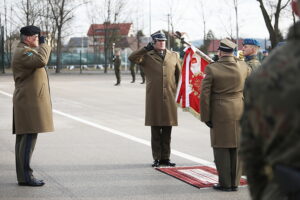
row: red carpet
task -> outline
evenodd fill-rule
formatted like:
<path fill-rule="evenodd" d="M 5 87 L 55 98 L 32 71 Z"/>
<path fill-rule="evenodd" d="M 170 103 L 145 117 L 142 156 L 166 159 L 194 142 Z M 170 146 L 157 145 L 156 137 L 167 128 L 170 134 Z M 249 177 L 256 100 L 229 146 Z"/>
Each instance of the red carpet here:
<path fill-rule="evenodd" d="M 160 168 L 156 168 L 157 170 L 167 174 L 185 182 L 194 186 L 198 188 L 212 187 L 214 184 L 218 183 L 218 177 L 216 169 L 206 166 L 194 166 L 192 167 L 172 167 Z M 240 184 L 241 185 L 246 185 L 247 181 L 245 179 L 241 179 Z"/>

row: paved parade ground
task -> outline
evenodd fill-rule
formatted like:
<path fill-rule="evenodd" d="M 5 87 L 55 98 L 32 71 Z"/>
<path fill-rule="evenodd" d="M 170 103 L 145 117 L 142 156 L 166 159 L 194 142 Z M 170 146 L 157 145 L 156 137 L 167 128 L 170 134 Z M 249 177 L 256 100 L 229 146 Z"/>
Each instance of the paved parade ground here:
<path fill-rule="evenodd" d="M 42 200 L 66 200 L 70 199 L 87 200 L 99 199 L 104 200 L 156 200 L 250 200 L 247 187 L 239 188 L 239 192 L 224 192 L 216 191 L 211 188 L 205 189 L 199 189 L 151 168 L 152 159 L 150 144 L 150 127 L 144 127 L 145 85 L 140 84 L 141 79 L 138 74 L 136 83 L 130 83 L 131 79 L 129 74 L 122 75 L 121 86 L 114 86 L 115 78 L 113 73 L 107 74 L 49 74 L 52 99 L 55 132 L 39 134 L 35 150 L 32 159 L 32 166 L 36 177 L 42 179 L 46 182 L 45 186 L 36 188 L 28 187 L 21 187 L 16 184 L 16 179 L 14 153 L 15 136 L 11 134 L 12 130 L 12 95 L 14 88 L 12 75 L 0 75 L 0 200 L 27 200 L 31 199 Z M 172 129 L 172 151 L 171 160 L 179 166 L 213 165 L 213 154 L 210 145 L 209 129 L 197 119 L 190 114 L 178 109 L 179 126 Z"/>

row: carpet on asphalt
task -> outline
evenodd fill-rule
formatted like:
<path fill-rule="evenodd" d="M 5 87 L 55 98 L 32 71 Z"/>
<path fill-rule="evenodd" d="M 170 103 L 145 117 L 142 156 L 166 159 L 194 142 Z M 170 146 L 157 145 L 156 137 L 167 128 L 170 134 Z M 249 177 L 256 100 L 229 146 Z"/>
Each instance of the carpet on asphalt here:
<path fill-rule="evenodd" d="M 218 183 L 218 175 L 217 170 L 211 167 L 207 166 L 194 166 L 190 167 L 166 167 L 154 168 L 157 170 L 164 173 L 176 178 L 180 180 L 198 188 L 201 188 L 212 187 L 213 185 Z M 245 179 L 241 178 L 240 185 L 247 185 L 247 181 Z"/>

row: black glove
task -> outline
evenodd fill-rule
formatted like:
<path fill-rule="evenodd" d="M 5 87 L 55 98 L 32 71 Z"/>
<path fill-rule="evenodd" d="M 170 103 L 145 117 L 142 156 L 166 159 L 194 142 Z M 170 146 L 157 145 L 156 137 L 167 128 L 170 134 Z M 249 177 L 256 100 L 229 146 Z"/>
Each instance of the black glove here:
<path fill-rule="evenodd" d="M 143 47 L 148 51 L 154 50 L 153 44 L 154 43 L 150 42 L 146 45 L 148 46 Z"/>
<path fill-rule="evenodd" d="M 210 128 L 213 128 L 212 122 L 210 121 L 208 121 L 204 123 Z"/>
<path fill-rule="evenodd" d="M 43 36 L 39 36 L 39 44 L 41 44 L 45 43 L 45 37 Z"/>

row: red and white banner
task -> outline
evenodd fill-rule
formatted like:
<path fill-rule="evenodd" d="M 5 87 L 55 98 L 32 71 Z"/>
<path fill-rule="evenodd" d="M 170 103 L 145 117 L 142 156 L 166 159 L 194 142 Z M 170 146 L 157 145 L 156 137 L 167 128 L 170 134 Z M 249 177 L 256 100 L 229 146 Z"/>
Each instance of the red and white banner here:
<path fill-rule="evenodd" d="M 182 67 L 181 76 L 178 87 L 176 97 L 176 102 L 186 111 L 190 112 L 198 118 L 200 118 L 200 98 L 201 86 L 203 78 L 205 77 L 204 70 L 206 66 L 209 62 L 196 53 L 197 49 L 193 46 L 189 46 L 185 51 L 184 61 Z"/>

